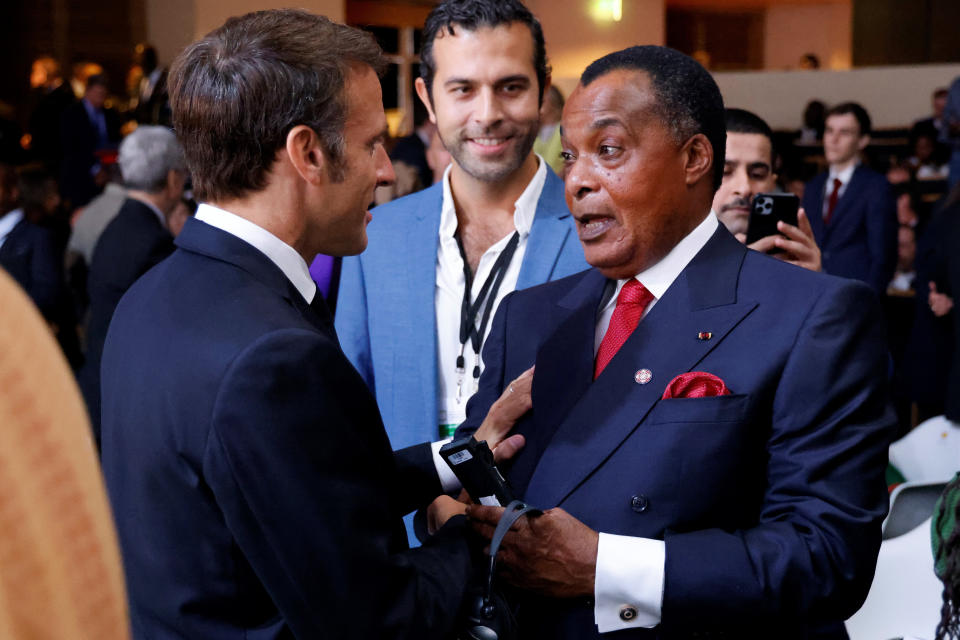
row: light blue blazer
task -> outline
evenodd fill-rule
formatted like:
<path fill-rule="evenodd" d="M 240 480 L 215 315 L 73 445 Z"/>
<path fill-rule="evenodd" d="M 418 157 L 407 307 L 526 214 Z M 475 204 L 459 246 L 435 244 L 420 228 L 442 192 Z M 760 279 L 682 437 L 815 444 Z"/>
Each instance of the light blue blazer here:
<path fill-rule="evenodd" d="M 369 244 L 364 254 L 343 259 L 335 322 L 342 348 L 375 395 L 393 448 L 397 448 L 438 439 L 437 391 L 437 335 L 434 302 L 439 230 L 443 192 L 441 183 L 374 209 L 368 229 Z M 565 199 L 562 180 L 549 170 L 538 204 L 516 288 L 523 289 L 588 269 Z"/>

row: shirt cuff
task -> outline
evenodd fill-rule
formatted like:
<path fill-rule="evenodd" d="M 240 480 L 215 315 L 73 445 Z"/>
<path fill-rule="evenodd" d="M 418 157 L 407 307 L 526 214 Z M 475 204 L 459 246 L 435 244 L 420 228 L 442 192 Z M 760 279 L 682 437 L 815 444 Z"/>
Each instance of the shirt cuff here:
<path fill-rule="evenodd" d="M 444 440 L 431 443 L 431 450 L 434 464 L 444 493 L 451 493 L 460 490 L 462 487 L 460 482 L 449 466 L 440 455 L 439 451 L 442 446 L 452 441 L 452 437 Z"/>
<path fill-rule="evenodd" d="M 600 533 L 595 578 L 595 622 L 600 633 L 629 629 L 654 627 L 661 622 L 665 565 L 665 543 L 660 540 Z"/>

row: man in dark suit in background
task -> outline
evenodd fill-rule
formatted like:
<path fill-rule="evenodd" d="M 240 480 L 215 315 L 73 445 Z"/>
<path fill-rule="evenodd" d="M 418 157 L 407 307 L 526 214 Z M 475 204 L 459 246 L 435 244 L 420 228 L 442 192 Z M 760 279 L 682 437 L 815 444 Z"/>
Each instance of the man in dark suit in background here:
<path fill-rule="evenodd" d="M 61 188 L 64 198 L 68 200 L 71 208 L 83 206 L 99 193 L 106 181 L 106 174 L 96 153 L 115 149 L 120 137 L 120 123 L 117 114 L 104 106 L 108 93 L 107 76 L 96 74 L 89 77 L 83 98 L 66 109 L 61 120 L 61 140 L 63 152 L 63 161 L 61 167 Z"/>
<path fill-rule="evenodd" d="M 879 296 L 884 294 L 896 268 L 898 223 L 896 216 L 896 204 L 886 178 L 862 165 L 862 153 L 870 141 L 871 121 L 865 109 L 857 103 L 850 102 L 837 105 L 828 111 L 824 136 L 824 151 L 830 170 L 817 176 L 807 184 L 802 203 L 821 251 L 823 269 L 826 273 L 865 281 Z"/>
<path fill-rule="evenodd" d="M 483 354 L 487 365 L 458 436 L 471 432 L 489 404 L 518 372 L 536 364 L 532 413 L 516 425 L 528 442 L 507 472 L 515 491 L 546 513 L 523 520 L 504 540 L 501 575 L 516 586 L 521 638 L 584 639 L 615 631 L 618 638 L 758 637 L 771 638 L 846 637 L 841 623 L 861 605 L 872 579 L 887 502 L 884 472 L 894 421 L 886 395 L 886 351 L 878 301 L 864 284 L 813 272 L 747 249 L 722 226 L 709 209 L 722 178 L 725 139 L 723 102 L 714 80 L 698 63 L 674 50 L 648 45 L 611 54 L 589 65 L 566 105 L 562 121 L 567 198 L 591 270 L 510 295 L 502 303 Z M 474 505 L 467 512 L 487 537 L 503 509 Z"/>
<path fill-rule="evenodd" d="M 394 456 L 371 393 L 341 351 L 330 315 L 306 267 L 316 254 L 345 255 L 363 251 L 373 190 L 394 177 L 383 143 L 387 130 L 377 71 L 383 67 L 381 52 L 369 34 L 302 11 L 275 9 L 234 18 L 184 51 L 170 70 L 170 93 L 175 127 L 183 145 L 201 206 L 177 239 L 177 252 L 138 281 L 118 304 L 103 353 L 103 468 L 124 556 L 134 633 L 136 637 L 430 639 L 450 635 L 471 570 L 464 518 L 446 519 L 457 503 L 444 495 L 431 510 L 438 532 L 422 549 L 408 550 L 401 515 L 437 496 L 442 490 L 430 445 L 419 445 Z M 499 431 L 487 434 L 495 445 Z"/>
<path fill-rule="evenodd" d="M 19 197 L 18 179 L 15 170 L 10 165 L 0 164 L 0 266 L 8 271 L 13 278 L 25 291 L 48 321 L 54 321 L 62 286 L 62 263 L 57 257 L 56 245 L 52 232 L 28 220 L 22 207 L 18 207 Z"/>
<path fill-rule="evenodd" d="M 97 243 L 90 266 L 87 287 L 90 303 L 89 318 L 86 331 L 87 341 L 86 361 L 79 374 L 79 382 L 87 404 L 95 434 L 99 442 L 100 406 L 100 373 L 101 355 L 108 328 L 115 309 L 122 296 L 138 278 L 173 252 L 173 237 L 167 227 L 166 219 L 181 199 L 186 178 L 186 168 L 182 149 L 171 130 L 157 126 L 141 126 L 124 140 L 120 148 L 119 162 L 127 192 L 127 197 L 116 217 L 108 224 Z"/>

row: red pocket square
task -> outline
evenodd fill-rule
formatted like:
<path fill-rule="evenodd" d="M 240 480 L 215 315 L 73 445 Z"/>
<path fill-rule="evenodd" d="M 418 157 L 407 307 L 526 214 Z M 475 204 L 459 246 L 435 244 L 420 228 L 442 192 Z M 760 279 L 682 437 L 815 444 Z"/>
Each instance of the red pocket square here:
<path fill-rule="evenodd" d="M 688 372 L 677 376 L 668 384 L 661 399 L 680 398 L 697 398 L 730 395 L 731 391 L 719 377 L 706 372 Z"/>

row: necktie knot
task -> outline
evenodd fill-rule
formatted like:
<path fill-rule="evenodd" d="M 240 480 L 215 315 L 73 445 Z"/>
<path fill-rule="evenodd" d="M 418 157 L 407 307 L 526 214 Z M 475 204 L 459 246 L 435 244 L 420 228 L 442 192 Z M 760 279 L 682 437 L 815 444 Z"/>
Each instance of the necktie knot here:
<path fill-rule="evenodd" d="M 617 298 L 617 302 L 607 330 L 602 340 L 596 356 L 594 378 L 598 377 L 602 371 L 636 328 L 646 308 L 654 298 L 653 294 L 634 278 L 623 285 Z"/>
<path fill-rule="evenodd" d="M 632 279 L 623 285 L 617 299 L 617 306 L 625 304 L 628 305 L 641 305 L 645 307 L 653 297 L 651 293 L 638 280 Z"/>
<path fill-rule="evenodd" d="M 842 181 L 838 178 L 834 178 L 833 183 L 834 190 L 839 191 L 839 190 L 842 186 Z"/>

